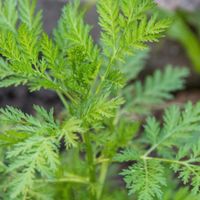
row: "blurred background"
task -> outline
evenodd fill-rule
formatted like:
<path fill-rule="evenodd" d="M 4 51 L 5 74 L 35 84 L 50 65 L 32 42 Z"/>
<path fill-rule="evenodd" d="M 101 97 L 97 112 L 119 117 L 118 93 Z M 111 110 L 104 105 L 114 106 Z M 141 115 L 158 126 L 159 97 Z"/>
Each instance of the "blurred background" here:
<path fill-rule="evenodd" d="M 181 67 L 185 66 L 190 68 L 191 74 L 187 82 L 187 86 L 185 90 L 175 94 L 176 98 L 172 101 L 175 102 L 182 103 L 190 100 L 194 102 L 200 99 L 200 0 L 156 0 L 160 8 L 159 16 L 164 17 L 172 17 L 173 21 L 171 27 L 164 38 L 157 44 L 151 45 L 150 52 L 148 52 L 145 71 L 139 76 L 142 78 L 148 74 L 151 74 L 155 69 L 164 67 L 168 64 L 170 64 Z M 18 87 L 14 88 L 0 89 L 0 106 L 3 106 L 7 104 L 17 106 L 26 112 L 31 113 L 32 109 L 32 104 L 39 104 L 47 108 L 54 106 L 55 110 L 59 112 L 62 108 L 62 107 L 56 95 L 52 92 L 44 90 L 39 92 L 29 93 L 26 87 Z M 43 9 L 44 23 L 44 28 L 47 33 L 51 34 L 61 14 L 61 9 L 68 0 L 38 0 L 38 8 Z M 94 4 L 96 0 L 82 0 L 82 4 L 89 11 L 86 18 L 86 21 L 93 26 L 92 34 L 95 40 L 98 41 L 99 34 L 99 30 L 97 22 L 97 13 Z"/>

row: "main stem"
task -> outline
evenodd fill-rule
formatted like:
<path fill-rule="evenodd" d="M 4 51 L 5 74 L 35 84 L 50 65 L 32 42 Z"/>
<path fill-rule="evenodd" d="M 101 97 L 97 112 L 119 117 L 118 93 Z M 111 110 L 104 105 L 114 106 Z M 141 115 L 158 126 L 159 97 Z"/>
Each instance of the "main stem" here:
<path fill-rule="evenodd" d="M 94 161 L 93 149 L 92 146 L 90 138 L 90 133 L 86 132 L 84 135 L 85 142 L 86 146 L 86 152 L 87 160 L 89 171 L 89 180 L 92 188 L 93 186 L 94 188 L 94 184 L 96 183 L 96 167 Z M 90 187 L 90 200 L 94 200 L 98 199 L 96 197 L 96 191 L 95 193 L 93 189 L 92 191 Z"/>
<path fill-rule="evenodd" d="M 94 162 L 94 158 L 92 146 L 89 133 L 85 133 L 84 136 L 86 147 L 87 160 L 89 169 L 89 177 L 91 185 L 94 185 L 96 182 L 96 163 Z M 104 162 L 106 163 L 102 163 L 100 172 L 99 181 L 99 187 L 98 187 L 96 192 L 94 194 L 91 190 L 90 193 L 90 200 L 100 200 L 102 193 L 106 177 L 109 164 L 109 162 Z M 111 59 L 103 76 L 96 90 L 96 94 L 98 94 L 101 90 L 104 82 L 110 70 L 113 60 L 114 59 Z"/>
<path fill-rule="evenodd" d="M 104 186 L 106 178 L 109 165 L 109 164 L 108 160 L 107 162 L 102 163 L 100 171 L 99 182 L 99 187 L 97 191 L 97 200 L 100 200 L 102 196 Z"/>
<path fill-rule="evenodd" d="M 86 146 L 87 162 L 88 160 L 89 172 L 90 182 L 93 186 L 95 182 L 96 184 L 96 163 L 94 162 L 94 158 L 92 146 L 89 134 L 85 133 L 84 137 Z M 96 192 L 95 190 L 95 194 L 92 192 L 90 192 L 90 200 L 99 200 L 101 199 L 104 186 L 106 178 L 109 165 L 109 161 L 107 162 L 103 162 L 101 166 L 99 178 L 99 182 L 98 187 Z M 103 86 L 103 84 L 109 73 L 114 60 L 115 60 L 115 56 L 116 52 L 115 53 L 111 58 L 106 69 L 106 70 L 101 78 L 100 82 L 97 87 L 96 90 L 95 94 L 99 94 L 100 93 Z M 99 69 L 100 71 L 100 68 Z M 96 80 L 95 81 L 96 83 Z"/>

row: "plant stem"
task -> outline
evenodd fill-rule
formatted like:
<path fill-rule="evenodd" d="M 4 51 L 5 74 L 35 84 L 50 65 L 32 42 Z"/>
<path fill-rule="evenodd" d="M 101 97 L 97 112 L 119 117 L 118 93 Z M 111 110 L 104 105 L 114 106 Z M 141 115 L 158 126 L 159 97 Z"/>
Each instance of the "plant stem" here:
<path fill-rule="evenodd" d="M 115 60 L 118 53 L 120 52 L 121 48 L 122 47 L 118 47 L 117 49 L 115 48 L 113 55 L 111 57 L 105 72 L 102 77 L 101 80 L 101 81 L 98 87 L 97 86 L 96 94 L 98 94 L 102 88 L 103 84 L 109 73 L 113 63 Z M 131 17 L 129 17 L 127 25 L 122 35 L 124 36 L 126 34 L 127 30 L 128 27 L 131 19 Z M 120 36 L 120 40 L 121 38 L 123 36 Z M 132 17 L 132 14 L 131 15 Z"/>
<path fill-rule="evenodd" d="M 181 13 L 177 12 L 176 16 L 175 14 L 176 19 L 173 25 L 169 31 L 169 36 L 174 39 L 178 40 L 185 49 L 185 50 L 193 65 L 194 69 L 197 73 L 200 73 L 200 45 L 199 40 L 197 36 L 191 29 L 182 16 Z"/>
<path fill-rule="evenodd" d="M 101 158 L 101 157 L 95 160 L 97 161 L 94 163 L 99 164 L 101 164 L 102 163 L 111 161 L 111 159 L 107 158 Z"/>
<path fill-rule="evenodd" d="M 157 161 L 162 162 L 173 164 L 176 164 L 184 166 L 188 168 L 191 172 L 197 176 L 199 176 L 199 174 L 195 171 L 193 167 L 198 165 L 191 164 L 186 161 L 173 160 L 162 158 L 153 157 L 141 156 L 141 160 L 142 159 L 145 161 L 149 160 L 153 160 Z"/>
<path fill-rule="evenodd" d="M 97 94 L 101 91 L 103 84 L 109 73 L 112 65 L 113 63 L 114 58 L 112 57 L 107 67 L 105 72 L 101 78 L 100 84 L 99 84 L 97 88 L 96 93 Z"/>
<path fill-rule="evenodd" d="M 179 127 L 178 127 L 172 131 L 168 133 L 166 133 L 165 137 L 164 137 L 157 143 L 152 146 L 144 155 L 145 156 L 147 156 L 153 151 L 166 140 L 177 131 Z"/>
<path fill-rule="evenodd" d="M 87 160 L 89 171 L 89 180 L 92 187 L 93 187 L 96 181 L 96 167 L 94 162 L 93 151 L 92 145 L 91 143 L 90 136 L 89 134 L 91 133 L 86 132 L 84 135 L 85 142 L 86 146 L 86 152 Z M 90 200 L 96 200 L 96 193 L 94 193 L 94 190 L 91 190 L 90 193 Z"/>
<path fill-rule="evenodd" d="M 191 164 L 190 164 L 185 161 L 173 160 L 163 158 L 151 157 L 145 156 L 141 156 L 141 159 L 146 160 L 153 160 L 167 163 L 183 165 L 188 167 L 191 166 L 195 166 Z"/>
<path fill-rule="evenodd" d="M 57 95 L 58 95 L 63 104 L 67 111 L 68 110 L 69 111 L 68 105 L 66 100 L 61 92 L 57 91 Z"/>
<path fill-rule="evenodd" d="M 66 177 L 58 179 L 47 179 L 37 180 L 34 182 L 43 183 L 41 182 L 52 183 L 56 183 L 71 182 L 76 183 L 87 184 L 89 183 L 89 179 L 87 177 L 83 177 L 71 174 L 67 175 Z"/>
<path fill-rule="evenodd" d="M 109 165 L 109 162 L 103 162 L 101 166 L 100 174 L 99 179 L 99 187 L 97 193 L 97 200 L 100 200 L 101 199 L 104 186 L 106 178 Z"/>
<path fill-rule="evenodd" d="M 63 89 L 59 90 L 56 90 L 56 92 L 60 98 L 64 105 L 64 106 L 68 108 L 68 106 L 64 97 L 62 93 L 63 92 L 70 101 L 75 103 L 75 102 L 72 96 L 68 93 L 64 91 L 63 90 Z M 45 73 L 45 75 L 43 75 L 43 78 L 49 80 L 47 81 L 52 81 L 52 80 L 48 73 Z"/>
<path fill-rule="evenodd" d="M 98 94 L 102 88 L 103 84 L 109 73 L 111 69 L 112 65 L 115 60 L 118 53 L 120 52 L 121 48 L 122 47 L 118 47 L 116 50 L 116 47 L 113 54 L 110 58 L 110 60 L 107 67 L 105 72 L 101 78 L 100 84 L 98 86 L 96 92 L 96 94 Z M 127 30 L 128 27 L 130 22 L 131 18 L 129 17 L 127 25 L 122 35 L 124 36 L 126 34 Z M 121 38 L 123 36 L 120 36 L 120 40 Z M 132 14 L 131 15 L 132 17 Z"/>

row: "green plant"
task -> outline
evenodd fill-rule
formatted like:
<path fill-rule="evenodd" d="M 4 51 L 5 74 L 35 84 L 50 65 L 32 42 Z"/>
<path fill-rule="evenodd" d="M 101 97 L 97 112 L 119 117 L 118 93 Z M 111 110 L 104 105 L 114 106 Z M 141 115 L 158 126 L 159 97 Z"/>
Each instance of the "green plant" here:
<path fill-rule="evenodd" d="M 143 121 L 130 117 L 135 114 L 140 115 L 148 115 L 153 107 L 173 97 L 171 92 L 184 88 L 184 79 L 188 74 L 188 70 L 184 68 L 179 69 L 168 66 L 164 72 L 157 71 L 142 84 L 139 80 L 130 85 L 130 81 L 134 80 L 142 69 L 141 59 L 147 54 L 139 51 L 147 47 L 146 43 L 158 41 L 170 23 L 169 19 L 158 20 L 155 15 L 148 17 L 146 13 L 156 5 L 150 0 L 99 0 L 97 4 L 101 29 L 101 44 L 95 44 L 89 34 L 91 27 L 83 22 L 84 13 L 80 8 L 79 1 L 73 1 L 65 6 L 52 38 L 45 34 L 42 28 L 42 13 L 35 11 L 36 1 L 18 0 L 6 0 L 1 3 L 0 28 L 0 52 L 2 56 L 0 62 L 0 86 L 5 87 L 13 85 L 27 85 L 31 92 L 43 88 L 55 91 L 60 98 L 65 108 L 59 116 L 55 116 L 53 109 L 49 111 L 39 106 L 34 106 L 35 115 L 25 114 L 19 109 L 8 106 L 0 110 L 1 131 L 0 136 L 1 154 L 0 171 L 1 175 L 0 184 L 0 197 L 6 200 L 15 199 L 64 199 L 89 200 L 112 199 L 117 198 L 121 200 L 128 198 L 125 190 L 110 177 L 114 172 L 118 173 L 119 162 L 132 162 L 130 167 L 121 173 L 124 177 L 129 193 L 142 200 L 149 200 L 162 198 L 162 191 L 166 184 L 166 173 L 168 166 L 186 183 L 191 184 L 193 193 L 198 193 L 200 184 L 199 151 L 198 135 L 200 118 L 200 104 L 194 105 L 188 103 L 182 112 L 177 106 L 173 106 L 165 111 L 163 126 L 153 117 L 148 118 L 143 132 L 139 131 Z M 135 61 L 135 67 L 130 65 Z M 113 193 L 109 193 L 114 186 Z M 122 190 L 115 190 L 118 186 Z"/>
<path fill-rule="evenodd" d="M 173 17 L 173 23 L 168 31 L 168 36 L 172 39 L 177 41 L 181 44 L 185 51 L 187 56 L 190 60 L 191 63 L 195 71 L 195 72 L 199 73 L 200 71 L 200 62 L 199 58 L 200 54 L 200 49 L 199 30 L 200 26 L 199 25 L 199 10 L 191 12 L 176 11 L 163 11 L 162 9 L 161 14 L 162 15 Z"/>

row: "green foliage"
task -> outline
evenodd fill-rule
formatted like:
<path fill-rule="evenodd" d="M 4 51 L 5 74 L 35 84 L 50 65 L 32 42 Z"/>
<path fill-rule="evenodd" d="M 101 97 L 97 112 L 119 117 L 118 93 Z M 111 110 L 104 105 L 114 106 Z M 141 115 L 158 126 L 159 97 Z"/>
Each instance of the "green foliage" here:
<path fill-rule="evenodd" d="M 114 157 L 114 160 L 118 162 L 127 162 L 135 160 L 137 160 L 141 157 L 140 156 L 139 152 L 138 152 L 131 148 L 127 148 L 125 149 L 118 154 Z"/>
<path fill-rule="evenodd" d="M 146 50 L 140 50 L 136 51 L 134 55 L 130 56 L 127 57 L 125 61 L 126 65 L 126 67 L 123 67 L 124 64 L 122 62 L 122 66 L 119 66 L 124 74 L 125 74 L 127 81 L 133 80 L 136 79 L 140 72 L 144 69 L 146 62 L 147 58 L 148 60 L 150 50 L 148 49 L 144 49 Z M 131 68 L 134 67 L 134 70 Z"/>
<path fill-rule="evenodd" d="M 25 1 L 27 0 L 19 0 L 19 17 L 22 23 L 26 25 L 28 27 L 29 31 L 32 31 L 36 36 L 40 34 L 42 30 L 42 25 L 41 21 L 42 17 L 42 12 L 40 11 L 36 13 L 35 8 L 36 10 L 36 5 L 37 1 L 35 0 Z"/>
<path fill-rule="evenodd" d="M 61 49 L 62 48 L 63 48 L 63 41 L 66 45 L 64 48 L 75 47 L 82 47 L 86 54 L 86 55 L 91 62 L 96 60 L 98 56 L 98 50 L 97 46 L 93 44 L 92 38 L 89 34 L 91 27 L 88 25 L 84 23 L 83 18 L 84 13 L 79 9 L 80 4 L 79 1 L 75 0 L 74 2 L 64 7 L 62 12 L 62 16 L 58 23 L 58 27 L 55 31 L 55 37 L 57 42 Z"/>
<path fill-rule="evenodd" d="M 101 44 L 95 44 L 90 33 L 92 27 L 84 23 L 85 10 L 82 11 L 79 0 L 71 1 L 65 5 L 52 38 L 43 31 L 42 18 L 42 12 L 36 10 L 36 1 L 18 0 L 0 1 L 0 87 L 24 85 L 28 86 L 30 92 L 43 88 L 52 90 L 58 95 L 64 106 L 64 112 L 55 114 L 53 110 L 47 111 L 44 107 L 34 106 L 34 114 L 27 114 L 16 108 L 9 106 L 0 109 L 0 198 L 4 200 L 35 200 L 72 199 L 77 200 L 126 199 L 136 199 L 143 200 L 162 199 L 167 182 L 168 166 L 175 172 L 184 183 L 191 186 L 193 193 L 199 193 L 200 180 L 199 175 L 199 150 L 198 136 L 200 117 L 200 104 L 193 105 L 189 102 L 182 111 L 178 106 L 173 106 L 165 110 L 162 124 L 155 118 L 149 116 L 142 134 L 142 118 L 155 106 L 159 106 L 173 97 L 171 93 L 183 88 L 189 71 L 184 68 L 167 67 L 163 72 L 157 71 L 143 82 L 137 81 L 132 84 L 144 67 L 148 52 L 140 50 L 147 47 L 147 43 L 156 41 L 163 36 L 170 20 L 166 19 L 158 19 L 155 13 L 151 17 L 147 12 L 156 6 L 152 0 L 98 0 L 97 7 L 101 32 Z M 132 165 L 121 172 L 124 177 L 130 198 L 121 183 L 113 183 L 114 177 L 122 167 L 118 162 L 127 162 Z"/>
<path fill-rule="evenodd" d="M 115 159 L 120 162 L 129 161 L 137 161 L 138 164 L 135 164 L 122 172 L 121 174 L 125 176 L 125 181 L 130 193 L 138 191 L 140 199 L 146 199 L 150 200 L 156 197 L 161 198 L 161 186 L 166 184 L 162 175 L 168 169 L 162 164 L 168 164 L 175 172 L 179 174 L 179 178 L 183 181 L 184 184 L 191 184 L 192 191 L 195 195 L 199 193 L 199 186 L 200 188 L 199 177 L 200 169 L 197 163 L 199 162 L 199 142 L 194 142 L 197 136 L 194 134 L 199 130 L 200 117 L 200 105 L 199 103 L 194 106 L 190 103 L 188 103 L 182 112 L 176 105 L 166 109 L 163 119 L 163 126 L 161 127 L 154 117 L 148 118 L 145 127 L 146 142 L 148 142 L 151 146 L 147 152 L 141 150 L 141 153 L 128 149 L 120 153 Z M 151 157 L 152 152 L 156 153 L 157 157 Z M 173 148 L 177 148 L 178 152 L 173 151 Z M 143 176 L 147 178 L 144 181 L 142 178 Z M 182 146 L 186 143 L 189 143 L 184 147 Z M 148 164 L 150 165 L 148 171 Z"/>
<path fill-rule="evenodd" d="M 16 32 L 16 28 L 15 27 L 17 22 L 18 14 L 16 10 L 17 1 L 15 0 L 9 0 L 2 2 L 1 0 L 0 5 L 0 27 L 5 31 L 12 31 L 14 33 Z"/>
<path fill-rule="evenodd" d="M 193 194 L 197 194 L 199 193 L 200 183 L 200 173 L 199 166 L 194 164 L 195 163 L 199 163 L 200 159 L 200 155 L 199 142 L 191 147 L 189 146 L 191 145 L 187 145 L 183 148 L 180 148 L 176 158 L 177 160 L 181 161 L 190 154 L 189 158 L 188 159 L 183 161 L 184 164 L 181 165 L 180 163 L 175 164 L 171 167 L 175 170 L 174 171 L 179 173 L 179 177 L 183 182 L 185 184 L 191 184 Z"/>
<path fill-rule="evenodd" d="M 169 66 L 168 66 L 162 74 L 161 71 L 157 70 L 153 75 L 148 77 L 145 81 L 144 86 L 142 86 L 141 82 L 137 81 L 135 84 L 134 88 L 135 96 L 135 103 L 139 102 L 140 103 L 145 105 L 146 104 L 156 104 L 172 98 L 171 94 L 168 93 L 174 91 L 175 89 L 175 91 L 183 88 L 184 84 L 183 78 L 188 76 L 188 70 L 184 68 L 182 70 L 178 69 L 174 69 L 173 67 Z"/>
<path fill-rule="evenodd" d="M 129 194 L 136 193 L 138 193 L 138 199 L 140 200 L 147 199 L 147 200 L 156 198 L 161 199 L 162 197 L 162 186 L 166 186 L 166 181 L 164 177 L 164 168 L 159 163 L 155 162 L 147 161 L 143 161 L 145 162 L 139 162 L 131 167 L 125 170 L 121 173 L 121 174 L 126 177 L 124 178 L 126 183 L 129 190 Z"/>
<path fill-rule="evenodd" d="M 20 194 L 24 196 L 24 198 L 28 198 L 29 192 L 33 185 L 34 177 L 36 172 L 40 173 L 44 177 L 50 177 L 53 172 L 55 172 L 59 163 L 56 145 L 52 139 L 44 138 L 46 137 L 35 136 L 21 143 L 14 145 L 12 150 L 7 154 L 7 158 L 11 163 L 8 168 L 8 172 L 11 172 L 14 176 L 14 180 L 9 183 L 10 190 L 11 196 L 10 194 L 11 199 L 15 199 Z"/>
<path fill-rule="evenodd" d="M 180 109 L 176 106 L 172 106 L 167 109 L 166 110 L 163 119 L 164 123 L 163 127 L 159 132 L 159 127 L 157 123 L 153 120 L 154 121 L 150 120 L 147 121 L 147 126 L 145 127 L 148 127 L 147 131 L 147 135 L 150 133 L 155 142 L 154 146 L 157 148 L 161 145 L 171 148 L 173 146 L 178 146 L 184 144 L 185 140 L 185 138 L 190 138 L 195 137 L 195 132 L 198 131 L 200 118 L 199 119 L 200 109 L 200 104 L 198 103 L 194 106 L 193 107 L 192 103 L 187 103 L 189 104 L 186 104 L 184 109 L 181 113 Z M 156 131 L 155 130 L 155 126 L 157 126 Z M 151 129 L 154 128 L 154 131 Z M 153 121 L 153 126 L 152 124 Z"/>
<path fill-rule="evenodd" d="M 16 126 L 15 127 L 14 130 L 16 131 L 29 133 L 29 134 L 38 132 L 40 134 L 50 134 L 50 131 L 53 131 L 57 129 L 58 128 L 58 124 L 54 121 L 53 114 L 53 110 L 52 110 L 48 113 L 45 109 L 38 106 L 34 106 L 37 116 L 37 118 L 27 114 L 25 114 L 21 111 L 15 108 L 11 107 L 8 106 L 7 108 L 3 109 L 0 110 L 1 115 L 0 117 L 1 121 L 7 124 Z M 9 129 L 10 131 L 10 127 L 8 127 Z"/>
<path fill-rule="evenodd" d="M 145 80 L 143 85 L 140 81 L 136 81 L 134 85 L 130 85 L 127 89 L 129 93 L 132 92 L 134 93 L 134 100 L 128 105 L 128 109 L 133 108 L 135 112 L 148 112 L 149 108 L 151 108 L 156 105 L 160 104 L 167 100 L 173 99 L 173 94 L 172 96 L 171 92 L 182 89 L 184 86 L 185 81 L 183 78 L 187 77 L 189 72 L 188 73 L 188 69 L 184 68 L 181 69 L 172 67 L 173 66 L 167 66 L 164 71 L 163 73 L 159 70 L 157 70 L 152 76 L 148 76 Z M 126 97 L 129 98 L 130 95 Z"/>
<path fill-rule="evenodd" d="M 197 200 L 199 199 L 199 195 L 195 195 L 190 192 L 188 188 L 183 188 L 179 189 L 174 195 L 174 193 L 173 189 L 172 191 L 166 191 L 164 195 L 164 200 L 168 200 L 173 198 L 175 200 Z M 173 197 L 172 195 L 173 193 Z"/>
<path fill-rule="evenodd" d="M 131 198 L 131 197 L 127 195 L 125 191 L 121 190 L 122 191 L 115 191 L 111 193 L 113 194 L 109 194 L 109 195 L 105 197 L 105 200 L 114 200 L 112 199 L 121 200 L 130 200 Z"/>
<path fill-rule="evenodd" d="M 81 127 L 81 121 L 75 118 L 71 118 L 71 119 L 64 123 L 62 129 L 60 136 L 60 138 L 64 137 L 65 144 L 66 148 L 75 147 L 78 145 L 78 136 L 75 134 L 79 133 L 83 133 L 84 131 Z"/>
<path fill-rule="evenodd" d="M 191 12 L 187 12 L 183 11 L 179 12 L 169 12 L 165 10 L 160 11 L 160 15 L 167 17 L 173 17 L 173 22 L 167 34 L 170 38 L 177 41 L 182 47 L 190 60 L 191 63 L 195 71 L 198 73 L 200 72 L 199 56 L 198 55 L 200 54 L 199 35 L 200 26 L 199 23 L 199 9 L 196 9 Z M 192 31 L 194 30 L 190 27 L 195 27 L 196 31 Z"/>
<path fill-rule="evenodd" d="M 114 117 L 115 112 L 118 107 L 123 103 L 123 99 L 121 98 L 114 98 L 110 100 L 107 99 L 107 95 L 102 95 L 100 96 L 94 96 L 92 99 L 92 97 L 88 100 L 85 101 L 80 104 L 80 110 L 77 110 L 76 113 L 77 114 L 79 118 L 83 119 L 84 123 L 92 124 L 96 122 L 103 121 L 104 119 L 108 119 Z"/>
<path fill-rule="evenodd" d="M 99 23 L 103 31 L 101 35 L 101 39 L 103 46 L 104 54 L 113 61 L 118 60 L 124 60 L 124 56 L 127 54 L 131 54 L 135 49 L 142 49 L 146 47 L 146 42 L 151 42 L 156 41 L 162 36 L 165 29 L 169 26 L 170 20 L 165 20 L 167 19 L 157 21 L 155 14 L 151 19 L 148 20 L 144 13 L 146 11 L 153 8 L 156 5 L 150 0 L 141 0 L 143 1 L 132 0 L 128 1 L 100 0 L 98 4 L 98 12 L 100 15 L 99 19 Z"/>
<path fill-rule="evenodd" d="M 19 1 L 18 10 L 19 8 L 19 19 L 17 19 L 17 15 L 11 19 L 15 19 L 18 23 L 12 23 L 15 30 L 18 34 L 11 30 L 5 30 L 5 27 L 1 28 L 0 41 L 1 48 L 0 51 L 1 55 L 5 57 L 4 62 L 2 59 L 1 63 L 5 62 L 1 70 L 0 80 L 1 80 L 0 87 L 6 87 L 12 85 L 28 84 L 29 87 L 32 91 L 40 89 L 41 87 L 58 89 L 61 86 L 57 86 L 54 80 L 50 79 L 52 78 L 45 73 L 46 67 L 45 63 L 39 60 L 40 48 L 40 44 L 38 41 L 40 38 L 40 34 L 42 30 L 41 19 L 41 12 L 35 13 L 35 2 L 31 3 L 30 1 Z M 2 16 L 6 18 L 6 13 L 9 12 L 16 13 L 17 9 L 15 1 L 8 0 L 4 2 L 2 9 L 9 10 Z M 37 83 L 39 79 L 40 84 Z"/>
<path fill-rule="evenodd" d="M 74 134 L 82 131 L 79 120 L 72 118 L 60 125 L 54 120 L 53 109 L 48 112 L 43 108 L 38 106 L 34 106 L 36 113 L 37 118 L 31 115 L 25 114 L 21 111 L 12 107 L 8 107 L 0 110 L 1 115 L 0 116 L 1 122 L 8 124 L 7 129 L 1 134 L 1 145 L 6 145 L 6 147 L 10 146 L 9 150 L 6 154 L 6 158 L 8 165 L 7 172 L 9 176 L 12 181 L 10 183 L 6 183 L 6 187 L 10 188 L 11 199 L 15 199 L 18 195 L 22 195 L 26 198 L 29 198 L 32 192 L 30 191 L 34 184 L 35 179 L 43 178 L 47 178 L 54 177 L 59 165 L 60 164 L 58 151 L 60 138 L 64 137 L 66 144 L 66 146 L 71 147 L 74 143 L 75 136 Z M 15 139 L 12 137 L 14 132 Z"/>

